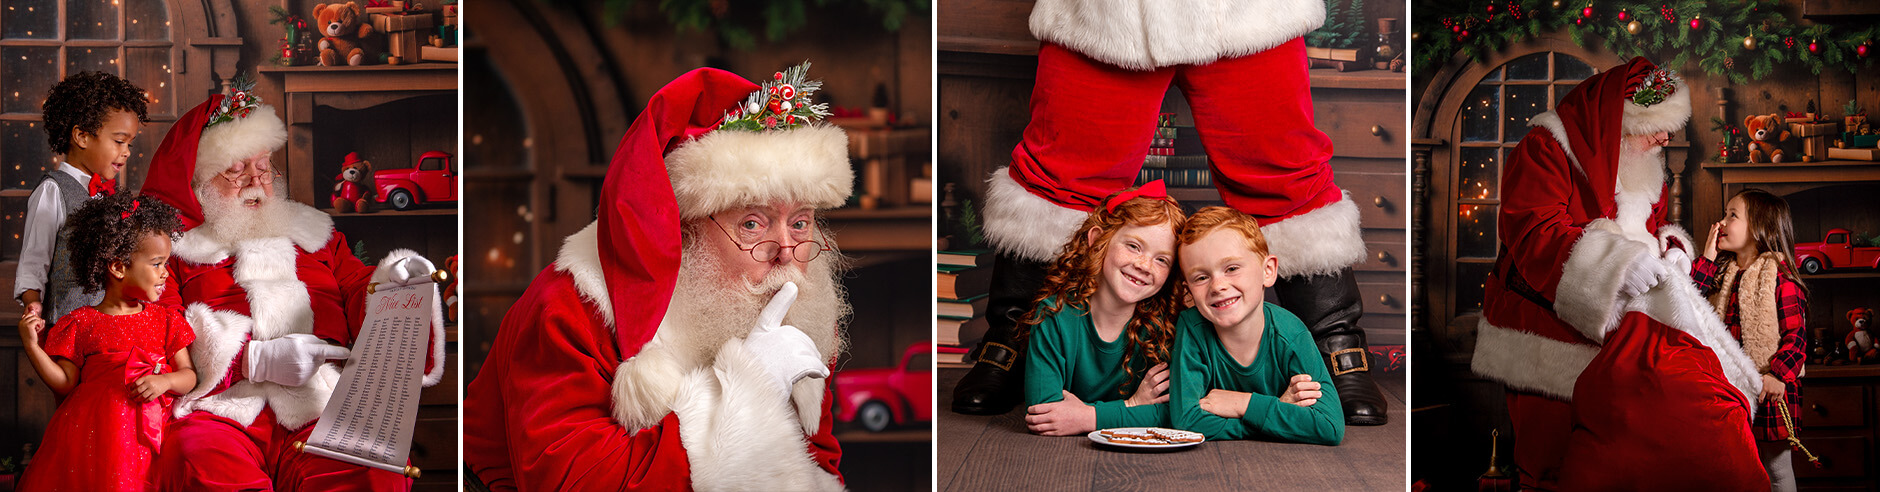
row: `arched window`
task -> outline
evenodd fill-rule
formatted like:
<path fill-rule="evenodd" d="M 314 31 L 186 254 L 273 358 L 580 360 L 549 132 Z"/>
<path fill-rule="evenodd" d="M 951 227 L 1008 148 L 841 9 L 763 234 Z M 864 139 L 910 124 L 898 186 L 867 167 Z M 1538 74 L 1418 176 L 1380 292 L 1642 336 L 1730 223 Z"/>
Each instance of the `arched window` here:
<path fill-rule="evenodd" d="M 1484 280 L 1491 269 L 1500 246 L 1496 232 L 1501 168 L 1507 154 L 1528 132 L 1528 119 L 1548 111 L 1578 83 L 1597 72 L 1583 60 L 1563 53 L 1539 52 L 1517 58 L 1491 70 L 1468 94 L 1448 141 L 1457 142 L 1452 164 L 1454 182 L 1446 183 L 1453 191 L 1455 227 L 1450 230 L 1455 270 L 1451 310 L 1458 315 L 1482 310 Z"/>
<path fill-rule="evenodd" d="M 17 259 L 26 200 L 45 172 L 56 167 L 62 158 L 47 146 L 40 106 L 50 88 L 69 74 L 87 71 L 102 71 L 123 77 L 148 92 L 150 124 L 133 146 L 128 169 L 131 175 L 122 179 L 133 185 L 141 182 L 143 170 L 174 115 L 176 89 L 172 66 L 173 41 L 170 10 L 165 0 L 0 0 L 0 157 L 0 223 L 6 232 L 0 247 L 5 260 Z"/>

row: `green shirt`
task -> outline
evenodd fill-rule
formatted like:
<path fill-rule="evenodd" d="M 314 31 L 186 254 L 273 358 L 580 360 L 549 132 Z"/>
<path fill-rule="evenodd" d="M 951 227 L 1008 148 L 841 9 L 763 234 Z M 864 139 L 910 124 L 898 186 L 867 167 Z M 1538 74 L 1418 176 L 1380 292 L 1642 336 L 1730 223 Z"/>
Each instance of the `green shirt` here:
<path fill-rule="evenodd" d="M 1307 329 L 1295 315 L 1271 303 L 1264 305 L 1264 330 L 1255 359 L 1251 365 L 1241 366 L 1223 346 L 1214 326 L 1193 308 L 1183 311 L 1178 318 L 1171 362 L 1170 416 L 1176 428 L 1204 433 L 1209 440 L 1240 439 L 1259 437 L 1288 441 L 1332 445 L 1342 442 L 1344 431 L 1341 403 L 1333 387 L 1330 374 Z M 1242 419 L 1229 419 L 1202 410 L 1198 401 L 1213 389 L 1252 393 Z M 1323 397 L 1309 408 L 1280 402 L 1292 376 L 1305 373 L 1322 385 Z"/>
<path fill-rule="evenodd" d="M 1086 311 L 1073 306 L 1067 306 L 1032 328 L 1025 372 L 1025 397 L 1027 406 L 1062 401 L 1062 391 L 1067 390 L 1095 409 L 1097 428 L 1168 426 L 1167 404 L 1142 405 L 1131 407 L 1125 405 L 1126 394 L 1120 391 L 1127 382 L 1128 393 L 1133 394 L 1136 382 L 1146 371 L 1146 357 L 1139 351 L 1131 358 L 1136 378 L 1130 378 L 1124 369 L 1123 358 L 1129 350 L 1126 336 L 1119 335 L 1115 341 L 1106 342 L 1099 337 Z M 1043 302 L 1053 304 L 1059 302 L 1053 297 Z"/>

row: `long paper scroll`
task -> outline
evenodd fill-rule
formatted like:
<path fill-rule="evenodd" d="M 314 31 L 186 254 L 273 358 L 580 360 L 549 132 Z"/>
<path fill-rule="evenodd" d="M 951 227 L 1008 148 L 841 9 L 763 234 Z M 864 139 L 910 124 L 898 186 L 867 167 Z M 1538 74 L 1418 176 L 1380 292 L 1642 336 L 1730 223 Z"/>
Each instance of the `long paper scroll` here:
<path fill-rule="evenodd" d="M 339 382 L 308 440 L 294 445 L 303 452 L 358 465 L 381 469 L 416 478 L 421 474 L 417 469 L 406 464 L 415 422 L 437 294 L 434 278 L 418 278 L 410 284 L 397 286 L 375 284 L 369 291 L 366 317 Z"/>

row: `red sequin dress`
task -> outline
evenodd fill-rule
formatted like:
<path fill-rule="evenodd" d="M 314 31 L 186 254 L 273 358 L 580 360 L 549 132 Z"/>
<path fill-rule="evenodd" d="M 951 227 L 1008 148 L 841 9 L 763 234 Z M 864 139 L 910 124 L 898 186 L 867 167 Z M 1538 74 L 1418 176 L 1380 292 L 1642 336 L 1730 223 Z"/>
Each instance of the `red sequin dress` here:
<path fill-rule="evenodd" d="M 23 492 L 46 491 L 137 491 L 153 489 L 149 474 L 153 455 L 160 447 L 163 427 L 168 420 L 171 398 L 168 394 L 151 402 L 137 402 L 132 387 L 142 375 L 170 373 L 170 356 L 189 345 L 195 337 L 181 310 L 146 304 L 139 313 L 113 316 L 85 306 L 59 319 L 45 338 L 45 349 L 49 356 L 71 360 L 79 369 L 78 384 L 59 406 L 49 422 L 42 443 L 22 477 L 19 490 Z"/>

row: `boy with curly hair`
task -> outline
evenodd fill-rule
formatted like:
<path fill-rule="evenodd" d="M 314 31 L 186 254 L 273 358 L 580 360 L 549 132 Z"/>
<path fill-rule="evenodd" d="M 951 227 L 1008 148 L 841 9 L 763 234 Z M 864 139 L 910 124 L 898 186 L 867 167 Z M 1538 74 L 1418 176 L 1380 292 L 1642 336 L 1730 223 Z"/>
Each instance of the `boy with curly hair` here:
<path fill-rule="evenodd" d="M 64 157 L 59 167 L 46 173 L 28 199 L 20 256 L 14 284 L 14 296 L 25 308 L 25 316 L 38 316 L 50 324 L 76 308 L 97 303 L 101 294 L 83 292 L 71 268 L 67 244 L 70 232 L 61 231 L 67 217 L 89 199 L 114 194 L 129 157 L 131 144 L 148 121 L 146 91 L 115 75 L 101 72 L 82 72 L 68 76 L 50 90 L 41 106 L 50 149 Z"/>

